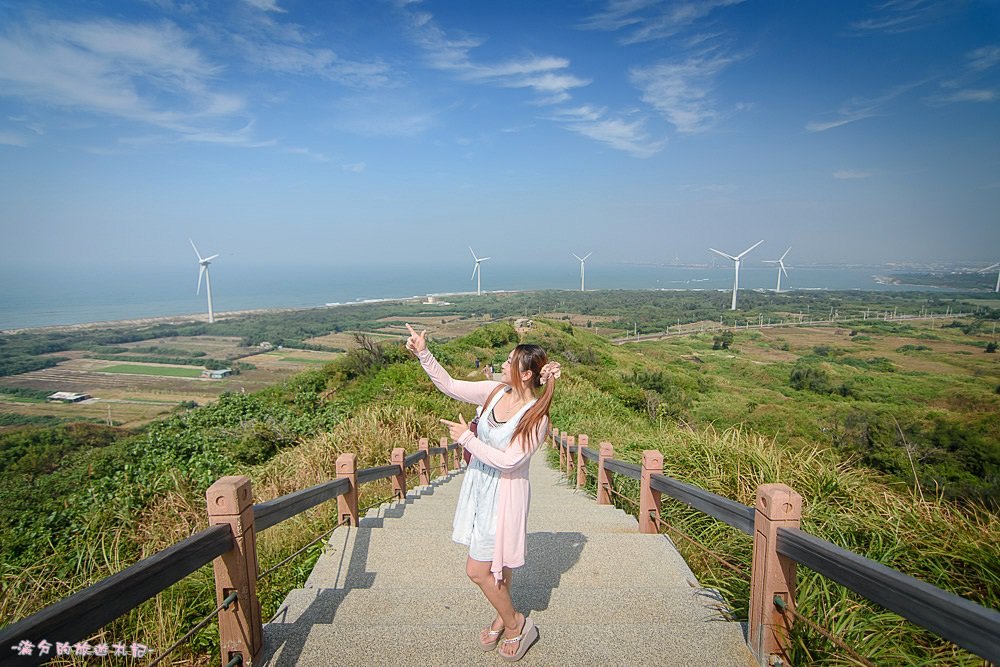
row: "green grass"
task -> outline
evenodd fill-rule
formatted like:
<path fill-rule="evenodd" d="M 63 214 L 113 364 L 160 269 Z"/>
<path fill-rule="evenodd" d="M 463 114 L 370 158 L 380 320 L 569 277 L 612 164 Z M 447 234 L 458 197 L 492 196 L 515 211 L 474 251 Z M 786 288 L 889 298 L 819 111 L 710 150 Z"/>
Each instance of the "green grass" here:
<path fill-rule="evenodd" d="M 100 372 L 127 374 L 150 375 L 158 376 L 175 377 L 196 378 L 201 376 L 201 369 L 195 368 L 185 368 L 158 366 L 148 366 L 129 364 L 119 364 L 100 369 Z"/>
<path fill-rule="evenodd" d="M 552 410 L 554 426 L 614 444 L 617 458 L 636 462 L 645 448 L 663 451 L 666 474 L 750 506 L 760 483 L 787 483 L 804 497 L 803 528 L 824 539 L 990 607 L 1000 607 L 1000 524 L 995 513 L 973 502 L 950 502 L 932 484 L 915 487 L 861 463 L 865 455 L 902 452 L 894 437 L 894 418 L 906 429 L 943 418 L 933 431 L 905 432 L 936 437 L 926 453 L 953 463 L 995 439 L 997 378 L 875 371 L 822 358 L 832 386 L 851 380 L 865 399 L 791 389 L 788 375 L 795 362 L 754 363 L 744 345 L 759 344 L 737 334 L 733 350 L 713 351 L 711 335 L 618 347 L 586 331 L 539 319 L 525 342 L 539 342 L 564 366 Z M 341 451 L 356 451 L 360 467 L 384 464 L 395 445 L 413 451 L 418 436 L 440 437 L 439 416 L 472 411 L 437 392 L 417 364 L 397 343 L 387 343 L 379 356 L 356 350 L 279 385 L 253 394 L 227 394 L 211 405 L 186 411 L 113 443 L 110 429 L 66 427 L 63 439 L 40 431 L 0 444 L 0 456 L 8 470 L 0 480 L 0 572 L 6 593 L 0 600 L 0 625 L 38 609 L 191 535 L 205 525 L 204 492 L 214 479 L 226 474 L 248 474 L 259 502 L 335 477 L 334 462 Z M 830 627 L 879 665 L 979 665 L 983 662 L 878 608 L 820 576 L 799 568 L 798 611 Z M 212 608 L 213 586 L 210 569 L 204 568 L 106 629 L 113 636 L 148 637 L 150 645 L 167 646 Z M 664 501 L 664 516 L 674 525 L 745 572 L 749 572 L 751 539 L 676 502 Z M 503 358 L 517 338 L 510 324 L 491 324 L 466 337 L 431 346 L 439 360 L 458 377 L 477 359 Z M 336 507 L 330 503 L 266 532 L 257 543 L 261 570 L 282 559 L 331 525 Z M 745 621 L 748 591 L 745 579 L 719 567 L 699 550 L 676 541 L 703 586 L 720 589 L 738 619 Z M 267 617 L 289 589 L 302 585 L 316 556 L 311 552 L 268 580 L 258 593 Z M 818 635 L 796 631 L 792 664 L 848 665 L 853 663 Z M 217 660 L 217 633 L 210 624 L 184 648 L 180 659 L 203 663 Z M 886 447 L 864 454 L 838 448 L 831 427 L 843 438 L 849 427 Z M 635 485 L 620 479 L 616 490 L 634 497 Z M 367 497 L 381 496 L 381 488 L 365 486 Z M 930 468 L 932 461 L 917 458 L 918 471 Z M 93 445 L 78 444 L 87 433 Z M 694 353 L 703 363 L 682 358 Z"/>
<path fill-rule="evenodd" d="M 326 364 L 331 362 L 332 360 L 328 359 L 324 359 L 308 358 L 300 357 L 286 356 L 281 358 L 282 361 L 296 362 L 301 363 L 317 364 L 321 365 Z"/>

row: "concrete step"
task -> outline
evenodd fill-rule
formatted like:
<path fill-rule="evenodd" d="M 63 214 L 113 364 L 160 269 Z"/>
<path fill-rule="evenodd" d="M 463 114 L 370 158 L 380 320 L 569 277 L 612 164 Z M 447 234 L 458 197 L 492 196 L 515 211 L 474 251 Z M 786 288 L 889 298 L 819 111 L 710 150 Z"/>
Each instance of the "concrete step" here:
<path fill-rule="evenodd" d="M 517 609 L 532 616 L 539 623 L 575 623 L 583 621 L 613 623 L 686 623 L 727 620 L 726 606 L 716 591 L 686 587 L 637 588 L 633 587 L 595 588 L 577 588 L 527 587 L 516 576 L 512 585 L 512 598 Z M 484 625 L 495 612 L 476 586 L 467 580 L 461 587 L 433 587 L 425 591 L 411 586 L 406 588 L 340 589 L 314 588 L 293 590 L 269 622 L 282 624 L 299 623 L 307 624 L 373 621 L 386 624 L 398 623 L 411 624 L 415 622 L 414 610 L 435 623 L 462 624 L 478 617 Z"/>
<path fill-rule="evenodd" d="M 331 665 L 419 665 L 427 667 L 501 663 L 498 655 L 484 656 L 478 646 L 478 630 L 486 623 L 480 617 L 461 624 L 439 624 L 414 609 L 415 622 L 408 624 L 269 624 L 264 628 L 265 658 L 259 663 L 277 667 L 327 667 Z M 710 665 L 714 667 L 751 667 L 755 664 L 744 642 L 742 624 L 719 621 L 687 624 L 648 624 L 538 623 L 539 640 L 523 658 L 521 665 L 654 665 L 688 667 L 692 665 Z"/>
<path fill-rule="evenodd" d="M 669 540 L 663 536 L 635 534 L 586 534 L 574 532 L 529 532 L 527 538 L 526 567 L 518 575 L 545 585 L 546 581 L 561 586 L 577 586 L 679 584 L 696 580 Z M 383 583 L 394 585 L 416 578 L 429 584 L 463 584 L 467 547 L 450 541 L 450 530 L 431 531 L 398 529 L 390 530 L 357 528 L 352 530 L 340 529 L 333 534 L 328 552 L 319 559 L 306 584 L 307 588 L 369 588 Z"/>
<path fill-rule="evenodd" d="M 600 506 L 585 500 L 579 503 L 561 505 L 556 513 L 549 509 L 548 503 L 532 498 L 529 514 L 529 530 L 544 525 L 546 529 L 564 527 L 571 530 L 576 524 L 585 524 L 589 527 L 600 528 L 602 524 L 606 524 L 608 529 L 614 530 L 626 528 L 638 531 L 638 523 L 634 517 L 619 509 L 609 506 Z M 412 505 L 391 507 L 369 512 L 365 517 L 365 524 L 372 527 L 417 526 L 431 525 L 435 522 L 444 521 L 450 525 L 455 513 L 457 498 L 451 500 L 435 499 L 434 503 L 423 503 L 417 502 Z"/>

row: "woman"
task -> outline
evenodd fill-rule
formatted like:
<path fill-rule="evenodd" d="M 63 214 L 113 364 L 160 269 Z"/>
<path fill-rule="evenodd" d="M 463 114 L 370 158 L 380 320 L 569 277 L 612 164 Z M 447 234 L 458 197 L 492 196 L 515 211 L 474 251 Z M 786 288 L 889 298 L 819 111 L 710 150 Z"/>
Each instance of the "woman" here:
<path fill-rule="evenodd" d="M 501 381 L 461 381 L 452 379 L 426 348 L 425 331 L 418 335 L 408 323 L 410 335 L 405 346 L 414 353 L 437 388 L 454 399 L 483 406 L 475 435 L 461 416 L 458 422 L 441 420 L 449 429 L 453 440 L 462 444 L 473 456 L 464 478 L 457 506 L 452 540 L 469 546 L 466 573 L 482 591 L 498 614 L 492 624 L 480 633 L 479 644 L 484 651 L 492 650 L 499 642 L 501 658 L 511 662 L 519 660 L 538 637 L 538 632 L 532 621 L 514 608 L 510 595 L 511 569 L 524 565 L 527 517 L 530 498 L 528 471 L 530 458 L 543 442 L 548 429 L 548 414 L 555 383 L 560 374 L 559 364 L 548 360 L 544 350 L 536 345 L 517 345 L 503 364 Z"/>

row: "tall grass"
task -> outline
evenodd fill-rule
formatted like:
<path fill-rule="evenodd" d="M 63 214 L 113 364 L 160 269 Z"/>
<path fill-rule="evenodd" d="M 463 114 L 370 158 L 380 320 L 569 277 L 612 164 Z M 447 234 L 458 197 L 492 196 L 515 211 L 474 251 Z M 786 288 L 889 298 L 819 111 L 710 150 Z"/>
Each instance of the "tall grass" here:
<path fill-rule="evenodd" d="M 653 425 L 617 410 L 583 381 L 562 381 L 554 425 L 569 433 L 587 433 L 592 443 L 608 440 L 615 446 L 615 458 L 638 462 L 645 448 L 664 452 L 664 474 L 752 506 L 759 484 L 786 483 L 804 497 L 802 529 L 838 545 L 991 608 L 1000 608 L 1000 522 L 994 513 L 977 506 L 960 507 L 925 489 L 923 495 L 818 447 L 783 448 L 773 439 L 737 427 L 719 431 L 712 427 L 694 428 L 668 424 Z M 799 567 L 798 612 L 827 627 L 879 665 L 982 665 L 982 659 L 963 651 L 807 569 Z M 662 519 L 749 574 L 752 548 L 750 537 L 685 505 L 665 498 Z M 704 585 L 721 590 L 737 618 L 746 619 L 749 590 L 746 578 L 729 571 L 704 551 L 679 538 L 674 541 Z M 792 638 L 792 664 L 850 665 L 856 662 L 800 623 Z M 630 480 L 619 480 L 619 491 L 636 497 L 636 485 Z M 622 509 L 635 511 L 627 502 Z"/>

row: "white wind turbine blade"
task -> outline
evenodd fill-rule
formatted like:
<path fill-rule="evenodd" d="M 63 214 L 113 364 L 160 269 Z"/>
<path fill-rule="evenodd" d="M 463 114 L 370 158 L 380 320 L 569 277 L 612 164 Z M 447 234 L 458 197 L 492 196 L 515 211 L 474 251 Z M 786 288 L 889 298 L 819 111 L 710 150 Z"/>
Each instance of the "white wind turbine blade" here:
<path fill-rule="evenodd" d="M 717 254 L 727 258 L 731 260 L 736 261 L 738 258 L 710 247 L 709 250 L 716 253 Z"/>
<path fill-rule="evenodd" d="M 790 251 L 791 247 L 790 246 L 780 258 L 779 261 L 783 261 L 784 259 Z"/>
<path fill-rule="evenodd" d="M 779 265 L 781 270 L 783 274 L 787 277 L 787 272 L 783 263 L 780 259 L 779 261 Z"/>
<path fill-rule="evenodd" d="M 992 265 L 979 270 L 978 272 L 983 273 L 990 271 L 999 267 L 1000 267 L 1000 263 L 996 263 Z"/>
<path fill-rule="evenodd" d="M 200 260 L 200 263 L 205 264 L 207 264 L 219 256 L 219 254 L 216 254 L 209 257 Z"/>
<path fill-rule="evenodd" d="M 592 254 L 592 252 L 589 253 L 583 257 L 581 261 L 586 261 Z"/>
<path fill-rule="evenodd" d="M 196 294 L 200 294 L 200 287 L 202 280 L 202 278 L 206 270 L 206 267 L 203 263 L 200 267 L 197 290 L 196 289 Z"/>
<path fill-rule="evenodd" d="M 492 258 L 490 257 L 482 257 L 484 258 L 479 258 L 479 262 L 487 261 L 488 260 Z"/>
<path fill-rule="evenodd" d="M 189 241 L 197 256 L 200 263 L 202 260 L 202 258 L 192 239 L 190 238 L 189 237 Z"/>
<path fill-rule="evenodd" d="M 475 261 L 479 263 L 480 259 L 476 254 L 473 249 L 469 246 L 470 253 L 471 253 Z"/>
<path fill-rule="evenodd" d="M 764 243 L 762 239 L 755 244 L 741 253 L 735 258 L 733 258 L 734 260 L 739 259 L 758 246 L 762 243 Z"/>
<path fill-rule="evenodd" d="M 479 260 L 477 260 L 474 266 L 473 272 L 472 273 L 470 277 L 470 281 L 474 279 L 479 268 L 480 267 Z"/>
<path fill-rule="evenodd" d="M 576 259 L 582 262 L 586 259 L 584 258 L 582 258 L 575 254 L 576 253 L 571 253 Z"/>

